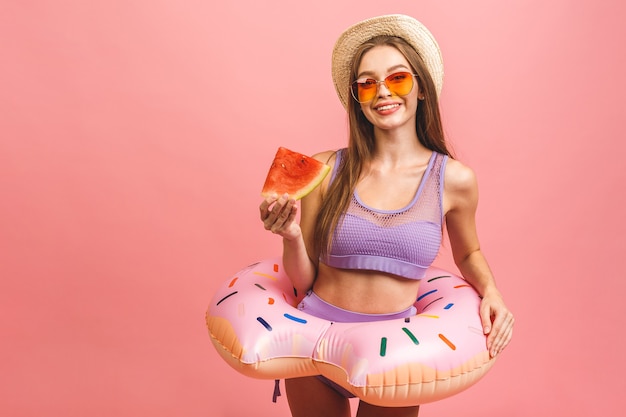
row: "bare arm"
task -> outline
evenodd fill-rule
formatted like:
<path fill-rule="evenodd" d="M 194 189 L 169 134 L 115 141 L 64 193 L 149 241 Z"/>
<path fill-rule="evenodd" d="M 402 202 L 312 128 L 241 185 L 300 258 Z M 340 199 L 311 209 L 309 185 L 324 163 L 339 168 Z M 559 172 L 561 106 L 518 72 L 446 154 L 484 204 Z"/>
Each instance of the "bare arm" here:
<path fill-rule="evenodd" d="M 476 288 L 482 298 L 480 313 L 484 333 L 488 335 L 487 343 L 490 354 L 494 356 L 501 352 L 511 339 L 514 321 L 513 316 L 506 306 L 502 296 L 497 288 L 494 277 L 481 250 L 476 229 L 475 216 L 478 203 L 478 188 L 474 172 L 457 161 L 450 160 L 448 164 L 445 175 L 445 189 L 446 223 L 455 262 L 465 279 Z"/>
<path fill-rule="evenodd" d="M 313 247 L 312 243 L 315 220 L 320 207 L 323 190 L 328 186 L 330 175 L 328 175 L 322 184 L 301 200 L 301 207 L 300 225 L 296 221 L 298 207 L 296 201 L 286 196 L 267 197 L 260 205 L 260 216 L 266 229 L 283 237 L 283 263 L 285 270 L 298 294 L 303 294 L 312 287 L 317 273 L 317 255 L 311 252 Z M 312 156 L 324 163 L 329 163 L 329 159 L 333 153 L 329 151 Z"/>

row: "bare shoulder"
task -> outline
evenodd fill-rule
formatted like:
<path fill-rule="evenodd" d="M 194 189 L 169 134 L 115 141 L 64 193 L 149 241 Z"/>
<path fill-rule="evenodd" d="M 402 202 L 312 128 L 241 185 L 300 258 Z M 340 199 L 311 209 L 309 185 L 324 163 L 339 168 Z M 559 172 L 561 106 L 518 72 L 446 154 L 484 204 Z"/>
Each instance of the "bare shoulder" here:
<path fill-rule="evenodd" d="M 314 154 L 312 157 L 317 160 L 328 165 L 333 166 L 337 151 L 331 150 L 327 150 L 329 151 L 325 151 Z"/>
<path fill-rule="evenodd" d="M 477 203 L 478 195 L 478 186 L 475 172 L 469 167 L 457 160 L 449 159 L 446 165 L 444 177 L 444 197 L 448 204 L 447 205 L 449 209 L 452 209 L 468 205 L 472 206 Z"/>
<path fill-rule="evenodd" d="M 477 182 L 475 172 L 469 167 L 457 160 L 449 159 L 446 164 L 445 177 L 445 182 L 446 188 L 448 188 L 452 191 L 454 190 L 462 192 L 463 191 L 469 191 L 472 189 L 477 187 Z"/>

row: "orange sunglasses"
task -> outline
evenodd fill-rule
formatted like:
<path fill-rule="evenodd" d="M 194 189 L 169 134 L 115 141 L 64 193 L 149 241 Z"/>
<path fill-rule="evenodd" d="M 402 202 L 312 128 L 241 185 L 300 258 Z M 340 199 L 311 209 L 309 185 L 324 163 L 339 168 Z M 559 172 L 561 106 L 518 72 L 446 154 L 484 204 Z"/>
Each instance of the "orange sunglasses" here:
<path fill-rule="evenodd" d="M 362 78 L 353 82 L 351 86 L 351 92 L 354 99 L 360 103 L 365 103 L 371 101 L 377 95 L 379 84 L 384 83 L 386 87 L 393 95 L 402 96 L 408 95 L 412 90 L 414 83 L 413 78 L 418 76 L 409 72 L 397 72 L 388 76 L 383 80 L 378 81 L 370 78 Z"/>

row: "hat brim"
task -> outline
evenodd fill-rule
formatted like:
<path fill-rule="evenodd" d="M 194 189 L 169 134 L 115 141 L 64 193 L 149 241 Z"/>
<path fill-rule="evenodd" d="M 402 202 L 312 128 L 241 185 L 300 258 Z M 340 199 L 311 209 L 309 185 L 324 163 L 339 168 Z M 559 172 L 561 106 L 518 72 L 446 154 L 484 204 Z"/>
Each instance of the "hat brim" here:
<path fill-rule="evenodd" d="M 360 22 L 350 27 L 341 34 L 334 47 L 332 55 L 332 76 L 336 91 L 343 106 L 347 109 L 349 98 L 350 100 L 349 83 L 352 63 L 357 48 L 366 41 L 378 36 L 385 35 L 399 37 L 408 42 L 418 53 L 422 58 L 433 80 L 438 96 L 441 92 L 443 81 L 443 62 L 440 49 L 435 39 L 429 30 L 420 22 L 409 16 L 398 14 L 394 14 L 371 18 Z"/>

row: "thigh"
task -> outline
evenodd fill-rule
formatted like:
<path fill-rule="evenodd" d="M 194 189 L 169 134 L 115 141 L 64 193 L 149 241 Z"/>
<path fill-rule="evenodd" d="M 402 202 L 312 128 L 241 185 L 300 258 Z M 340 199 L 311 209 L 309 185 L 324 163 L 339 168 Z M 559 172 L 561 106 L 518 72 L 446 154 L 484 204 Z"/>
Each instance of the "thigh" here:
<path fill-rule="evenodd" d="M 316 377 L 304 377 L 285 380 L 285 385 L 289 406 L 293 417 L 350 417 L 350 407 L 349 400 Z"/>
<path fill-rule="evenodd" d="M 356 416 L 359 417 L 417 417 L 419 413 L 419 406 L 407 407 L 382 407 L 373 405 L 360 401 Z"/>

